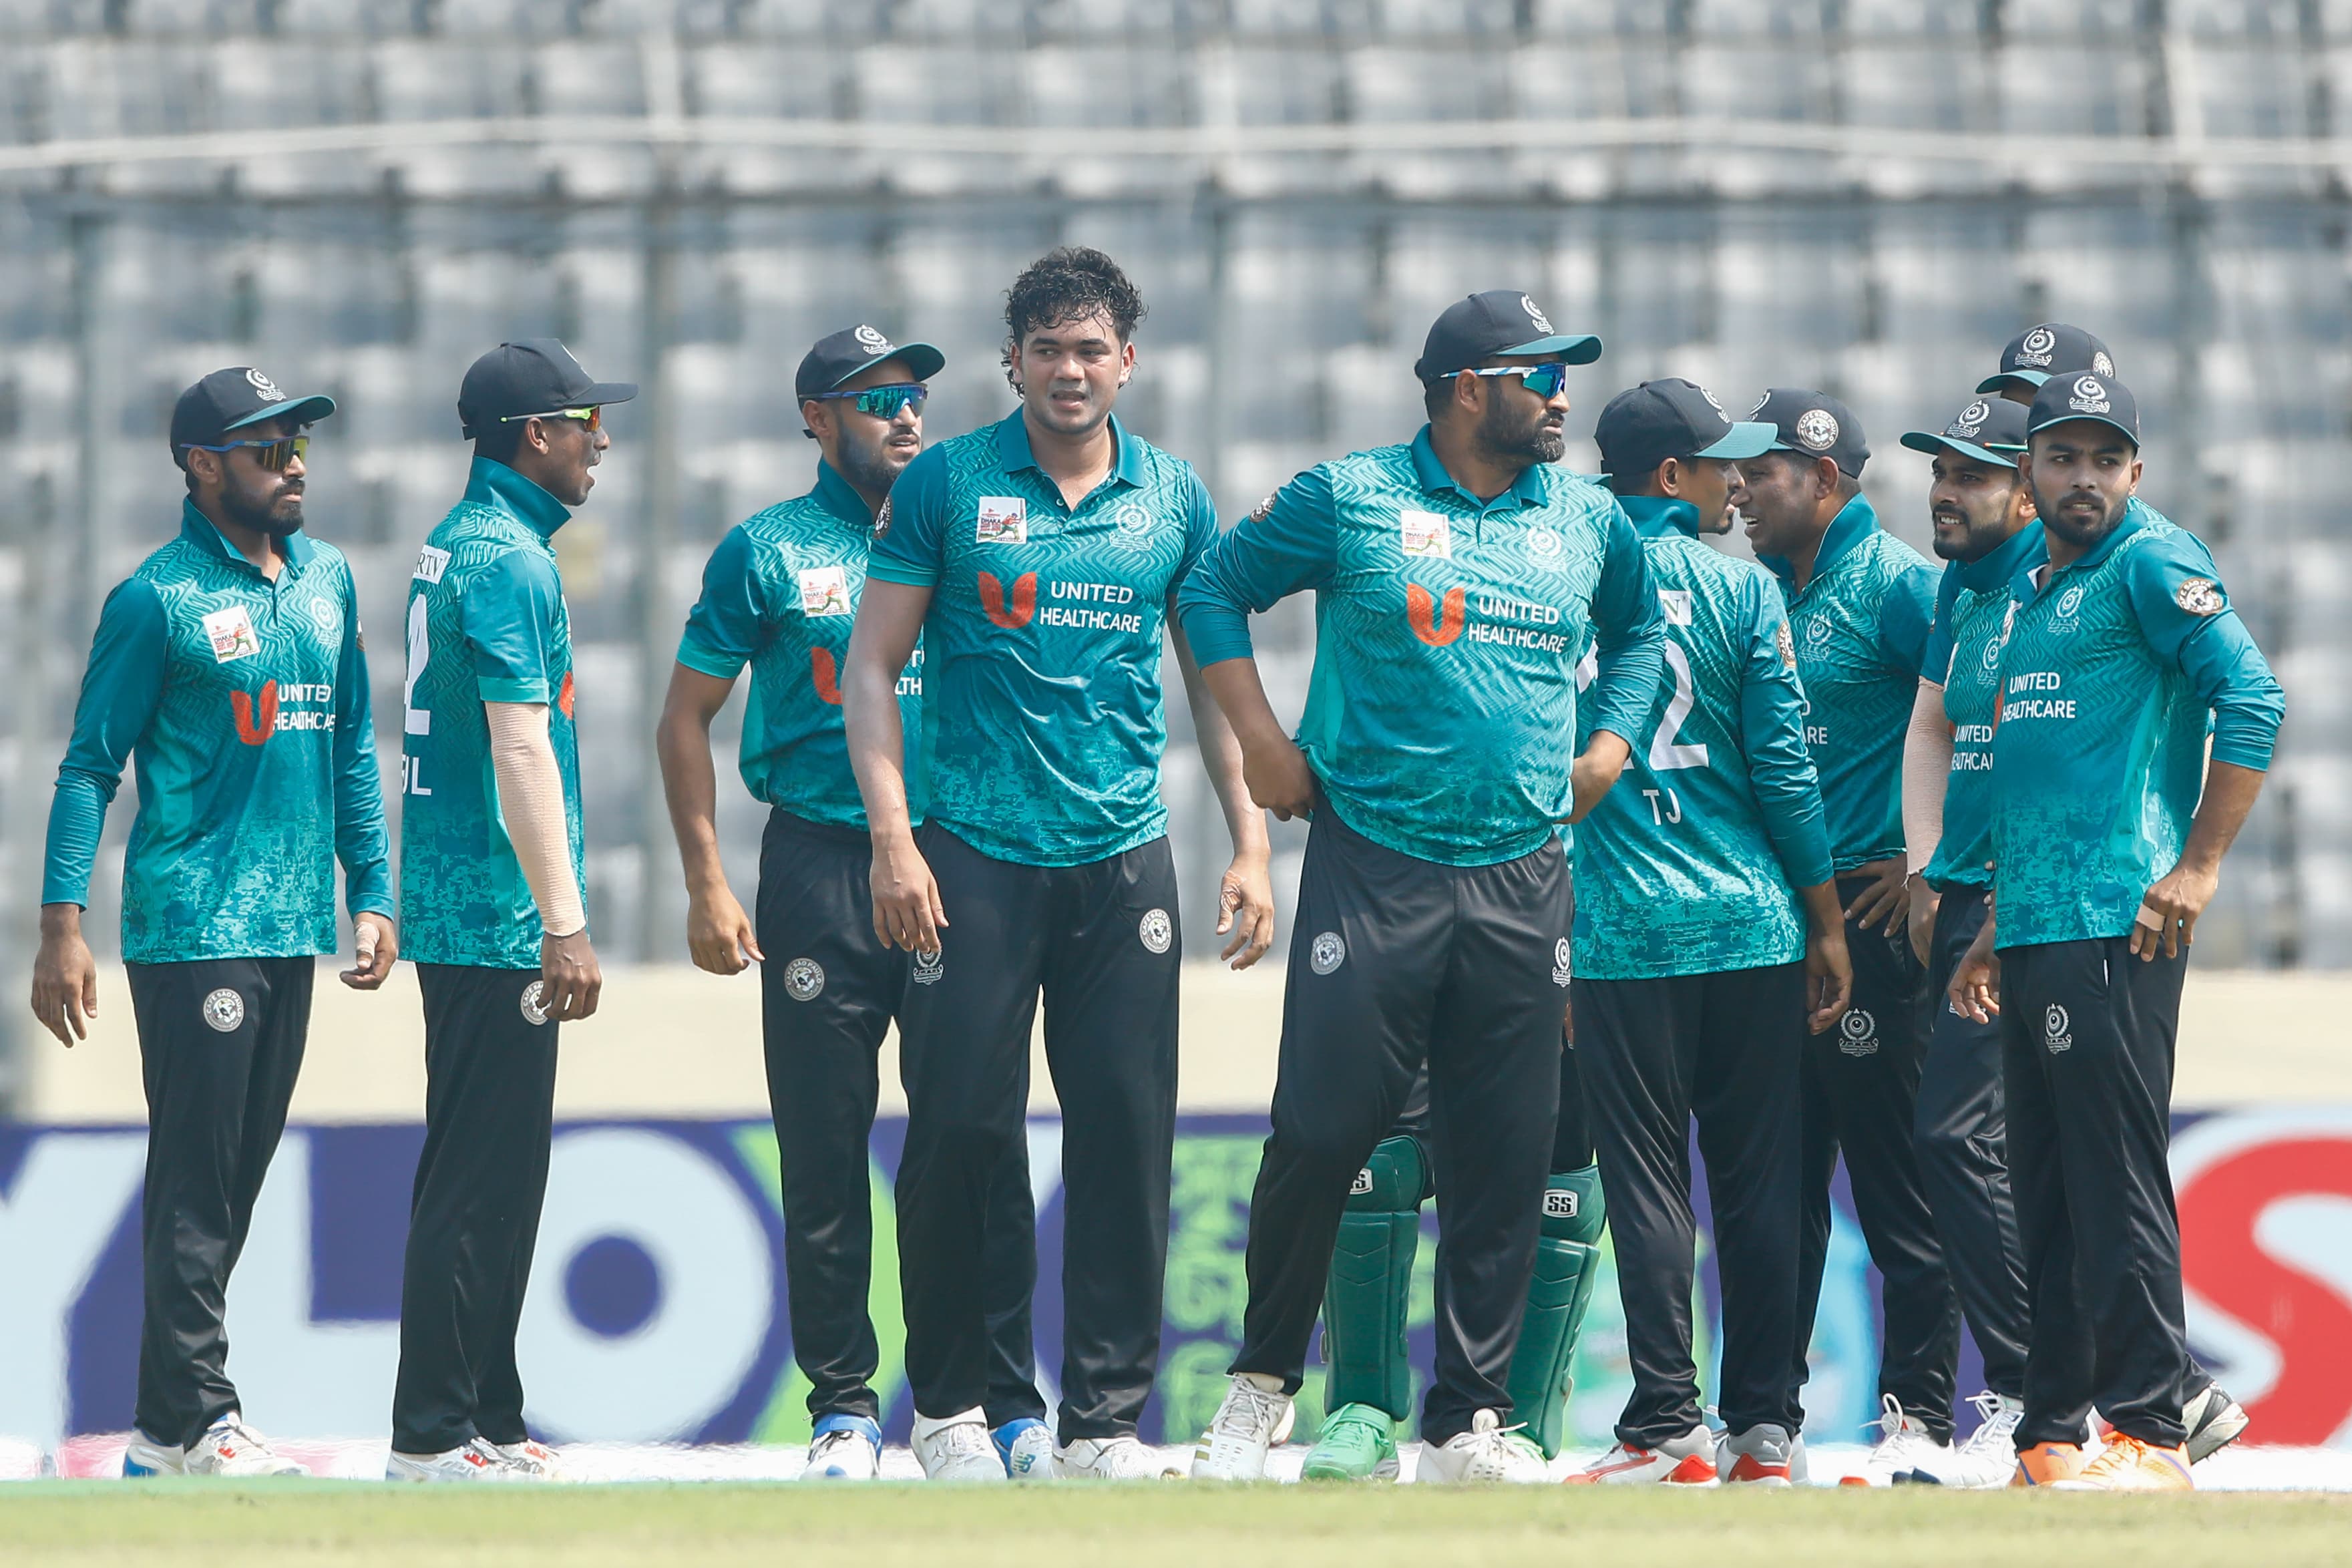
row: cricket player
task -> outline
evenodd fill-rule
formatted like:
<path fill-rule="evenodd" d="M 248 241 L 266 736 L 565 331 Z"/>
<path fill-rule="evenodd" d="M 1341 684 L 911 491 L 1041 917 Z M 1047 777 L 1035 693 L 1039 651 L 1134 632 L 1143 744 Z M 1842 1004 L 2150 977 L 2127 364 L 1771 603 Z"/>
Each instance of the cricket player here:
<path fill-rule="evenodd" d="M 151 1113 L 140 1231 L 143 1297 L 135 1414 L 123 1474 L 245 1477 L 302 1474 L 247 1422 L 226 1369 L 225 1294 L 287 1116 L 306 1043 L 317 955 L 336 951 L 335 863 L 341 860 L 358 960 L 342 983 L 373 991 L 388 976 L 398 952 L 366 664 L 351 572 L 341 551 L 303 532 L 308 426 L 335 412 L 328 396 L 287 397 L 262 370 L 241 366 L 213 372 L 180 395 L 171 417 L 170 450 L 186 482 L 179 531 L 106 598 L 49 815 L 32 1005 L 37 1018 L 70 1048 L 98 1012 L 97 970 L 80 924 L 103 823 L 127 763 L 137 763 L 139 805 L 124 858 L 121 943 Z"/>
<path fill-rule="evenodd" d="M 2136 399 L 2116 379 L 2087 373 L 2045 381 L 2028 413 L 2028 450 L 2020 462 L 2043 529 L 2048 560 L 2013 579 L 1999 658 L 2000 704 L 1992 746 L 1993 908 L 1953 975 L 1950 1000 L 1972 1021 L 2000 1014 L 2011 1166 L 2032 1314 L 2016 1482 L 2091 1489 L 2176 1490 L 2191 1488 L 2183 1400 L 2193 1384 L 2185 1336 L 2178 1226 L 2168 1170 L 2169 1102 L 2179 995 L 2195 923 L 2215 890 L 2221 858 L 2257 797 L 2284 707 L 2279 686 L 2229 599 L 2209 552 L 2189 533 L 2129 503 L 2143 473 Z M 2083 1464 L 2093 1405 L 2115 1428 L 2096 1459 Z"/>
<path fill-rule="evenodd" d="M 1633 1384 L 1611 1451 L 1573 1479 L 1588 1483 L 1790 1484 L 1796 1436 L 1783 1417 L 1801 1253 L 1800 1079 L 1804 1042 L 1845 1015 L 1853 977 L 1785 604 L 1770 574 L 1703 542 L 1726 531 L 1736 463 L 1759 457 L 1780 437 L 1774 425 L 1733 422 L 1702 386 L 1674 378 L 1647 382 L 1611 401 L 1595 427 L 1606 475 L 1638 533 L 1665 620 L 1666 702 L 1654 725 L 1638 736 L 1623 776 L 1575 834 L 1574 1011 L 1604 1182 Z M 1707 1170 L 1722 1303 L 1721 1438 L 1703 1421 L 1692 1340 L 1695 1243 L 1688 1151 L 1694 1114 Z"/>
<path fill-rule="evenodd" d="M 1906 865 L 1899 795 L 1903 739 L 1931 622 L 1937 579 L 1925 559 L 1884 531 L 1859 482 L 1870 451 L 1859 421 L 1843 402 L 1816 391 L 1771 388 L 1750 416 L 1777 428 L 1772 448 L 1738 465 L 1743 482 L 1732 492 L 1759 559 L 1781 580 L 1807 710 L 1806 733 L 1819 778 L 1853 973 L 1853 1002 L 1833 1032 L 1805 1040 L 1802 1075 L 1804 1237 L 1786 1413 L 1792 1435 L 1802 1424 L 1801 1393 L 1831 1224 L 1830 1180 L 1843 1149 L 1863 1232 L 1884 1280 L 1885 1334 L 1878 1384 L 1885 1424 L 1864 1475 L 1875 1485 L 1948 1459 L 1960 1318 L 1921 1183 L 1912 1131 L 1923 1044 L 1917 1024 L 1922 971 L 1907 940 Z"/>
<path fill-rule="evenodd" d="M 611 437 L 602 427 L 602 407 L 635 397 L 634 384 L 595 383 L 559 341 L 532 338 L 504 343 L 476 360 L 461 384 L 457 413 L 475 450 L 465 497 L 430 533 L 417 559 L 408 598 L 401 880 L 425 1009 L 427 1132 L 416 1172 L 403 1277 L 400 1355 L 387 1479 L 438 1481 L 560 1479 L 551 1453 L 527 1434 L 514 1348 L 548 1173 L 559 1025 L 593 1014 L 602 982 L 586 921 L 571 634 L 552 537 L 588 496 Z"/>
<path fill-rule="evenodd" d="M 1613 784 L 1655 706 L 1662 662 L 1660 611 L 1633 526 L 1604 489 L 1561 470 L 1567 368 L 1599 357 L 1597 338 L 1559 331 L 1526 293 L 1501 289 L 1470 296 L 1440 314 L 1416 366 L 1430 421 L 1411 442 L 1357 453 L 1299 474 L 1222 539 L 1184 589 L 1181 605 L 1209 682 L 1240 737 L 1254 798 L 1283 817 L 1312 817 L 1289 963 L 1273 1124 L 1251 1202 L 1244 1340 L 1225 1399 L 1194 1455 L 1194 1477 L 1252 1480 L 1287 1421 L 1349 1197 L 1427 1064 L 1439 1227 L 1437 1367 L 1423 1414 L 1422 1479 L 1541 1481 L 1545 1457 L 1519 1425 L 1508 1383 L 1546 1212 L 1555 1143 L 1569 951 L 1568 862 L 1558 827 L 1582 816 Z M 1272 712 L 1253 656 L 1247 617 L 1309 588 L 1318 597 L 1318 649 L 1306 711 L 1294 742 Z M 1591 694 L 1591 742 L 1571 760 L 1578 710 L 1573 669 L 1589 627 L 1604 660 Z M 1408 1172 L 1390 1202 L 1418 1199 Z"/>
<path fill-rule="evenodd" d="M 1110 257 L 1087 247 L 1053 250 L 1016 279 L 1008 295 L 1006 366 L 1021 405 L 1006 418 L 924 451 L 896 481 L 853 626 L 844 704 L 848 746 L 872 835 L 872 919 L 878 936 L 914 954 L 898 1020 L 909 1116 L 896 1195 L 916 1457 L 933 1479 L 1004 1480 L 989 1433 L 988 1194 L 1025 1136 L 1029 1048 L 1042 990 L 1046 1055 L 1063 1116 L 1065 1329 L 1055 1473 L 1104 1480 L 1159 1477 L 1166 1466 L 1135 1434 L 1158 1364 L 1174 1119 L 1180 951 L 1176 879 L 1158 778 L 1163 751 L 1162 629 L 1176 590 L 1216 534 L 1213 503 L 1192 468 L 1134 436 L 1111 411 L 1135 364 L 1141 296 Z M 1195 679 L 1191 650 L 1171 622 L 1166 633 L 1184 673 L 1203 760 L 1234 839 L 1216 924 L 1237 967 L 1255 961 L 1272 940 L 1265 825 L 1248 799 L 1230 728 Z M 929 801 L 918 834 L 898 685 L 919 637 L 925 649 L 922 754 Z"/>
<path fill-rule="evenodd" d="M 879 1348 L 867 1312 L 872 1240 L 867 1143 L 878 1100 L 877 1050 L 903 995 L 908 958 L 871 926 L 869 827 L 847 759 L 841 676 L 879 514 L 896 478 L 921 449 L 927 383 L 945 360 L 929 343 L 896 344 L 873 325 L 858 324 L 822 338 L 801 362 L 793 384 L 805 432 L 821 449 L 814 489 L 736 526 L 714 551 L 679 647 L 657 737 L 663 778 L 687 875 L 688 949 L 698 967 L 722 975 L 761 963 L 764 1054 L 780 1157 L 793 1352 L 808 1383 L 814 1430 L 805 1477 L 872 1479 L 880 1470 Z M 992 1188 L 987 1223 L 990 1288 L 1003 1295 L 1002 1311 L 992 1310 L 988 1424 L 1007 1473 L 1023 1479 L 1050 1474 L 1051 1439 L 1036 1384 L 1028 1303 L 1035 1275 L 1034 1216 L 1024 1143 L 1014 1143 Z M 756 921 L 732 896 L 719 853 L 709 727 L 747 663 L 752 671 L 740 761 L 746 787 L 772 809 L 761 848 Z M 910 777 L 910 815 L 919 816 L 922 652 L 919 646 L 897 685 Z"/>

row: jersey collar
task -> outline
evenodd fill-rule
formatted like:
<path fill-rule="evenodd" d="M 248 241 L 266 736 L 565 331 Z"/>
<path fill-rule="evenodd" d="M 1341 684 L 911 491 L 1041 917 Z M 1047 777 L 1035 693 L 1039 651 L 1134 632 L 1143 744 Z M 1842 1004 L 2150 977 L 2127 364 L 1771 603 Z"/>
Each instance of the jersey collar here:
<path fill-rule="evenodd" d="M 1036 460 L 1026 430 L 1024 410 L 1017 408 L 997 425 L 997 441 L 1001 466 L 1009 472 L 1030 468 L 1051 485 L 1052 481 Z M 1139 444 L 1130 437 L 1114 413 L 1108 418 L 1114 444 L 1114 462 L 1107 482 L 1115 481 L 1131 488 L 1142 488 L 1146 479 Z"/>
<path fill-rule="evenodd" d="M 2031 521 L 1995 549 L 1976 561 L 1960 563 L 1958 570 L 1960 587 L 1977 594 L 1988 593 L 2009 583 L 2019 573 L 2038 566 L 2048 559 L 2042 524 L 2038 519 Z"/>
<path fill-rule="evenodd" d="M 844 524 L 870 533 L 875 521 L 865 500 L 830 464 L 820 458 L 815 484 L 809 494 L 829 515 Z"/>
<path fill-rule="evenodd" d="M 1482 514 L 1507 503 L 1520 508 L 1545 505 L 1549 498 L 1543 473 L 1550 465 L 1535 463 L 1521 472 L 1510 487 L 1491 500 L 1481 500 L 1453 479 L 1434 451 L 1429 425 L 1424 424 L 1411 443 L 1410 450 L 1418 482 L 1424 492 L 1454 494 Z"/>
<path fill-rule="evenodd" d="M 1634 525 L 1636 534 L 1644 539 L 1698 538 L 1698 514 L 1694 505 L 1676 499 L 1650 496 L 1620 497 L 1618 501 Z"/>
<path fill-rule="evenodd" d="M 571 513 L 553 495 L 508 465 L 478 456 L 471 462 L 465 500 L 497 507 L 518 519 L 545 539 L 551 538 L 570 518 Z"/>
<path fill-rule="evenodd" d="M 1865 496 L 1858 493 L 1832 519 L 1816 552 L 1807 589 L 1825 576 L 1842 558 L 1853 552 L 1880 526 L 1874 508 Z M 1794 566 L 1787 557 L 1759 554 L 1759 561 L 1794 589 Z"/>
<path fill-rule="evenodd" d="M 259 574 L 249 560 L 230 545 L 211 520 L 188 498 L 184 498 L 182 537 L 229 562 Z M 308 564 L 315 552 L 315 547 L 301 531 L 277 539 L 278 549 L 297 574 Z"/>

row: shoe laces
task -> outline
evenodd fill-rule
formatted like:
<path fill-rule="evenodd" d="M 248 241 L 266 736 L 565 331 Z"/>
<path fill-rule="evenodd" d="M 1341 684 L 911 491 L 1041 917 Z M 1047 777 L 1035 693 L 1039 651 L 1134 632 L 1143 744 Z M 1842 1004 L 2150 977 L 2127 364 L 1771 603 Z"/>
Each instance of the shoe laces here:
<path fill-rule="evenodd" d="M 1244 1376 L 1236 1376 L 1211 1426 L 1213 1434 L 1255 1441 L 1263 1434 L 1271 1434 L 1280 1420 L 1282 1397 L 1258 1386 Z"/>
<path fill-rule="evenodd" d="M 1927 1435 L 1923 1427 L 1909 1417 L 1898 1397 L 1891 1394 L 1882 1394 L 1882 1414 L 1875 1424 L 1881 1427 L 1882 1435 L 1878 1446 L 1903 1445 L 1912 1441 L 1927 1441 Z"/>
<path fill-rule="evenodd" d="M 994 1458 L 993 1445 L 986 1427 L 976 1422 L 960 1422 L 954 1425 L 941 1428 L 935 1434 L 944 1453 L 959 1458 L 983 1455 Z"/>
<path fill-rule="evenodd" d="M 2021 1420 L 2022 1407 L 1989 1390 L 1969 1396 L 1969 1402 L 1979 1414 L 1980 1424 L 1961 1447 L 1961 1452 L 1969 1455 L 1988 1453 L 2011 1454 L 2013 1450 L 2013 1436 Z"/>
<path fill-rule="evenodd" d="M 268 1441 L 258 1431 L 245 1423 L 240 1414 L 231 1414 L 214 1424 L 206 1432 L 205 1439 L 214 1442 L 216 1449 L 232 1443 L 245 1453 L 269 1452 Z"/>
<path fill-rule="evenodd" d="M 850 1427 L 837 1427 L 816 1437 L 809 1448 L 809 1458 L 813 1461 L 822 1456 L 825 1456 L 854 1442 L 863 1444 L 866 1440 L 863 1434 Z"/>

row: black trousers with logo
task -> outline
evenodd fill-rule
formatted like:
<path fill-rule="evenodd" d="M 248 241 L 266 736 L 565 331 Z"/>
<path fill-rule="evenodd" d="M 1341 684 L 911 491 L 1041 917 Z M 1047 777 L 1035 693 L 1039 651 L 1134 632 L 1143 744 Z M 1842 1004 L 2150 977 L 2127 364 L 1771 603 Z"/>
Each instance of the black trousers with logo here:
<path fill-rule="evenodd" d="M 1429 1077 L 1430 1142 L 1439 1211 L 1437 1362 L 1422 1418 L 1424 1440 L 1441 1443 L 1469 1428 L 1475 1410 L 1509 1411 L 1507 1381 L 1538 1239 L 1540 1204 L 1557 1136 L 1570 879 L 1558 840 L 1516 860 L 1483 867 L 1443 867 L 1381 847 L 1352 831 L 1326 805 L 1310 830 L 1291 943 L 1273 1124 L 1252 1197 L 1247 1250 L 1249 1293 L 1242 1346 L 1231 1370 L 1277 1376 L 1298 1387 L 1350 1184 L 1395 1122 L 1425 1061 Z"/>
<path fill-rule="evenodd" d="M 523 1390 L 516 1361 L 516 1341 L 545 1193 L 550 1160 L 559 1025 L 538 1009 L 540 972 L 420 963 L 427 1076 L 425 1139 L 415 1174 L 403 1275 L 399 1365 L 394 1396 L 392 1448 L 406 1455 L 444 1452 L 478 1436 L 499 1445 L 524 1441 Z"/>
<path fill-rule="evenodd" d="M 1953 1285 L 1983 1360 L 1987 1384 L 1995 1394 L 2022 1399 L 2028 1323 L 2024 1259 L 2009 1168 L 2002 1058 L 1999 1022 L 1974 1023 L 1953 1009 L 1945 994 L 1952 973 L 1983 924 L 1987 910 L 1984 889 L 1955 885 L 1942 894 L 1931 939 L 1925 1002 L 1928 1025 L 1914 1125 L 1920 1170 Z"/>
<path fill-rule="evenodd" d="M 788 1304 L 794 1359 L 812 1385 L 807 1405 L 813 1416 L 841 1413 L 881 1419 L 873 1383 L 880 1352 L 868 1311 L 873 1241 L 868 1142 L 878 1100 L 877 1050 L 907 990 L 908 954 L 881 942 L 871 923 L 870 836 L 775 810 L 763 837 L 755 924 L 767 962 L 761 972 L 764 1060 L 781 1163 Z M 987 1415 L 991 1426 L 1045 1414 L 1036 1380 L 1030 1307 L 1036 1270 L 1034 1213 L 1024 1141 L 1014 1141 L 989 1186 L 982 1283 L 988 1330 Z"/>
<path fill-rule="evenodd" d="M 1801 963 L 1648 979 L 1576 979 L 1576 1023 L 1609 1215 L 1633 1388 L 1615 1430 L 1621 1443 L 1650 1449 L 1702 1424 L 1691 1321 L 1696 1248 L 1688 1146 L 1693 1117 L 1707 1175 L 1723 1311 L 1720 1412 L 1730 1433 L 1783 1420 L 1789 1347 L 1794 1334 L 1801 1235 L 1799 1098 L 1805 1029 Z"/>
<path fill-rule="evenodd" d="M 1899 921 L 1895 933 L 1863 930 L 1850 920 L 1845 930 L 1854 973 L 1851 1008 L 1830 1032 L 1806 1037 L 1802 1061 L 1801 1172 L 1804 1226 L 1785 1415 L 1793 1431 L 1804 1420 L 1801 1396 L 1832 1224 L 1831 1178 L 1843 1151 L 1863 1236 L 1882 1278 L 1885 1331 L 1878 1385 L 1941 1441 L 1951 1437 L 1960 1314 L 1921 1175 L 1913 1129 L 1926 1046 L 1920 1018 L 1923 973 Z M 1869 884 L 1866 879 L 1841 878 L 1836 890 L 1848 906 Z"/>
<path fill-rule="evenodd" d="M 2032 1325 L 2018 1444 L 2084 1441 L 2093 1405 L 2121 1432 L 2168 1447 L 2183 1442 L 2182 1394 L 2210 1381 L 2193 1373 L 2187 1350 L 2178 1219 L 2168 1166 L 2170 1100 L 2179 1002 L 2189 956 L 2134 958 L 2125 936 L 2006 948 L 2000 952 L 2000 1030 L 2008 1112 L 2008 1150 L 2023 1248 Z"/>
<path fill-rule="evenodd" d="M 1057 1431 L 1061 1442 L 1131 1434 L 1153 1385 L 1159 1357 L 1175 1110 L 1181 949 L 1175 871 L 1165 837 L 1097 862 L 1057 868 L 996 860 L 932 822 L 919 836 L 949 921 L 939 955 L 915 957 L 898 1018 L 909 1124 L 896 1190 L 908 1375 L 918 1413 L 936 1419 L 983 1405 L 991 1388 L 992 1226 L 998 1182 L 1024 1149 L 1032 1033 L 1043 992 L 1045 1054 L 1062 1113 L 1064 1348 Z"/>
<path fill-rule="evenodd" d="M 153 1441 L 185 1447 L 220 1416 L 239 1409 L 238 1395 L 226 1371 L 225 1291 L 247 1235 L 255 1204 L 279 1142 L 304 1053 L 316 968 L 315 958 L 301 956 L 125 964 L 138 1036 L 150 1121 L 141 1221 L 143 1301 L 135 1412 L 136 1427 Z"/>

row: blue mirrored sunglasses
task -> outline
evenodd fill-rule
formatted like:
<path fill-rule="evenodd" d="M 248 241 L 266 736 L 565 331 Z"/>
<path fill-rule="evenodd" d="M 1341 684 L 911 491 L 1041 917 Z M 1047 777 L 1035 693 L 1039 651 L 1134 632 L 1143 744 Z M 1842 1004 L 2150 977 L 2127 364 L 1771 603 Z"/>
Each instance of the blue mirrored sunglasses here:
<path fill-rule="evenodd" d="M 1557 395 L 1564 384 L 1569 365 L 1563 361 L 1544 363 L 1530 366 L 1501 366 L 1469 370 L 1466 374 L 1487 377 L 1521 376 L 1524 387 L 1546 402 Z"/>
<path fill-rule="evenodd" d="M 805 401 L 852 400 L 857 411 L 883 420 L 894 419 L 905 407 L 913 406 L 919 414 L 928 394 L 928 387 L 921 384 L 894 384 L 858 390 L 828 392 L 813 395 Z"/>

